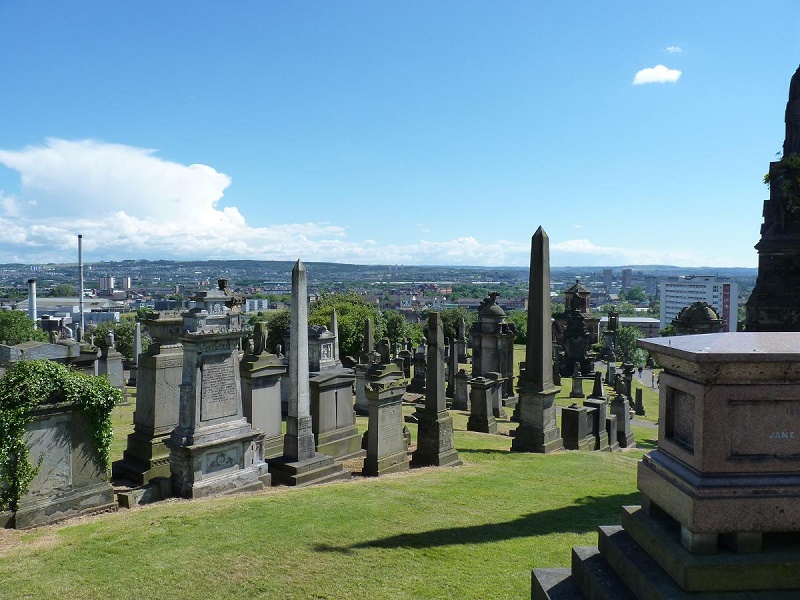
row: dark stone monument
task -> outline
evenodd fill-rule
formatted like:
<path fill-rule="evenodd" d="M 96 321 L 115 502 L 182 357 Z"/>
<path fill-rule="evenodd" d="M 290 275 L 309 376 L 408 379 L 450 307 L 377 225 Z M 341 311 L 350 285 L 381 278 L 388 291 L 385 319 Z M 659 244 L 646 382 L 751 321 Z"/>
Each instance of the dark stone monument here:
<path fill-rule="evenodd" d="M 590 351 L 593 341 L 592 336 L 587 327 L 589 320 L 599 324 L 599 319 L 590 315 L 589 310 L 589 303 L 590 291 L 577 282 L 564 292 L 567 302 L 565 312 L 556 318 L 556 341 L 563 351 L 559 364 L 561 376 L 571 376 L 575 362 L 579 363 L 581 372 L 588 376 L 592 374 L 594 369 L 594 359 Z"/>
<path fill-rule="evenodd" d="M 755 246 L 758 253 L 758 274 L 755 286 L 746 304 L 746 330 L 779 332 L 800 331 L 800 311 L 797 306 L 800 301 L 800 187 L 797 182 L 800 175 L 800 74 L 800 67 L 791 79 L 785 115 L 786 134 L 783 147 L 782 160 L 769 163 L 769 199 L 764 202 L 760 241 Z"/>
<path fill-rule="evenodd" d="M 454 387 L 454 393 L 452 403 L 452 409 L 457 410 L 470 410 L 470 405 L 468 387 L 468 375 L 464 369 L 460 369 L 455 376 Z"/>
<path fill-rule="evenodd" d="M 585 394 L 583 390 L 583 381 L 581 377 L 580 364 L 576 362 L 572 373 L 572 388 L 570 394 L 570 398 L 584 398 Z"/>
<path fill-rule="evenodd" d="M 426 381 L 428 366 L 428 353 L 424 341 L 416 350 L 413 356 L 413 377 L 408 388 L 409 392 L 420 394 L 425 393 L 426 389 Z"/>
<path fill-rule="evenodd" d="M 573 403 L 571 406 L 562 408 L 562 426 L 561 428 L 564 448 L 571 450 L 593 450 L 595 446 L 595 438 L 590 429 L 589 410 L 585 407 Z"/>
<path fill-rule="evenodd" d="M 636 388 L 635 393 L 635 399 L 634 408 L 636 416 L 645 416 L 645 410 L 643 406 L 643 390 L 640 388 Z"/>
<path fill-rule="evenodd" d="M 519 379 L 519 425 L 516 430 L 511 450 L 519 451 L 549 453 L 563 448 L 563 442 L 556 421 L 556 410 L 555 397 L 558 391 L 553 382 L 553 359 L 550 293 L 549 239 L 540 226 L 532 238 L 530 269 L 526 356 L 524 374 Z"/>
<path fill-rule="evenodd" d="M 457 322 L 456 338 L 454 342 L 455 343 L 456 363 L 466 363 L 468 359 L 467 354 L 467 341 L 465 331 L 465 324 L 463 318 L 459 318 Z"/>
<path fill-rule="evenodd" d="M 362 471 L 363 475 L 375 476 L 408 470 L 409 460 L 403 422 L 402 407 L 402 398 L 407 383 L 406 379 L 393 379 L 382 382 L 368 383 L 366 392 L 370 410 L 369 415 L 366 450 L 366 457 Z"/>
<path fill-rule="evenodd" d="M 606 400 L 606 397 L 602 379 L 602 374 L 598 371 L 596 371 L 594 377 L 593 388 L 589 398 Z"/>
<path fill-rule="evenodd" d="M 446 409 L 444 371 L 444 343 L 441 319 L 439 312 L 430 312 L 426 331 L 427 347 L 427 361 L 428 367 L 424 407 L 418 413 L 418 430 L 417 449 L 412 453 L 412 466 L 457 466 L 462 464 L 454 447 L 452 421 Z"/>
<path fill-rule="evenodd" d="M 594 450 L 609 450 L 609 438 L 607 426 L 608 403 L 606 399 L 590 397 L 583 401 L 583 405 L 589 409 L 590 428 L 594 439 Z"/>
<path fill-rule="evenodd" d="M 505 312 L 497 302 L 498 293 L 492 291 L 481 303 L 478 310 L 478 321 L 471 326 L 471 345 L 473 350 L 472 371 L 472 377 L 487 376 L 487 373 L 494 372 L 500 373 L 504 380 L 502 393 L 503 403 L 511 408 L 516 406 L 518 399 L 514 392 L 513 353 L 516 334 L 516 328 L 513 324 L 505 322 Z"/>
<path fill-rule="evenodd" d="M 497 434 L 497 425 L 493 413 L 493 408 L 495 401 L 493 397 L 497 394 L 497 387 L 494 381 L 483 377 L 470 379 L 470 415 L 467 424 L 467 430 L 485 433 Z"/>
<path fill-rule="evenodd" d="M 630 426 L 631 419 L 630 412 L 629 398 L 620 392 L 616 394 L 610 404 L 611 411 L 616 418 L 617 435 L 616 440 L 621 448 L 626 448 L 636 447 L 635 441 Z"/>

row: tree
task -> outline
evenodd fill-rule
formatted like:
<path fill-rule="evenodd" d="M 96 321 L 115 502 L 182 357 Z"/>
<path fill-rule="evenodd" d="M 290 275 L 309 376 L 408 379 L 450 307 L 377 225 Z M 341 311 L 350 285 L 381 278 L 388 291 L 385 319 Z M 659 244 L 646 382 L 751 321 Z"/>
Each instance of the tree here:
<path fill-rule="evenodd" d="M 339 348 L 341 355 L 357 356 L 363 351 L 364 341 L 364 330 L 367 319 L 371 319 L 373 326 L 373 338 L 376 342 L 386 335 L 386 327 L 383 313 L 374 305 L 368 302 L 357 294 L 351 292 L 346 294 L 339 293 L 325 294 L 309 308 L 309 324 L 330 326 L 334 308 L 337 314 Z"/>
<path fill-rule="evenodd" d="M 75 287 L 70 284 L 63 283 L 55 286 L 49 291 L 48 296 L 51 297 L 73 297 L 77 296 L 77 292 Z"/>
<path fill-rule="evenodd" d="M 621 355 L 617 358 L 623 362 L 630 362 L 637 366 L 643 366 L 646 361 L 646 352 L 636 346 L 636 341 L 643 336 L 640 330 L 636 327 L 625 326 L 619 329 L 617 340 L 617 346 Z"/>
<path fill-rule="evenodd" d="M 665 337 L 673 336 L 677 335 L 677 331 L 675 325 L 670 323 L 665 326 L 659 333 L 660 336 Z"/>
<path fill-rule="evenodd" d="M 626 300 L 629 302 L 642 302 L 646 300 L 647 296 L 644 290 L 641 286 L 634 286 L 629 289 L 620 292 L 619 296 L 621 300 Z"/>
<path fill-rule="evenodd" d="M 290 333 L 289 326 L 290 328 L 291 315 L 289 309 L 282 309 L 272 313 L 266 320 L 267 331 L 266 351 L 270 353 L 277 353 L 277 345 L 281 345 L 285 351 L 285 340 L 288 339 Z"/>
<path fill-rule="evenodd" d="M 128 360 L 132 360 L 135 348 L 134 338 L 135 326 L 135 321 L 126 318 L 118 323 L 111 321 L 104 321 L 96 325 L 92 332 L 94 339 L 94 345 L 104 350 L 107 348 L 106 335 L 110 332 L 114 333 L 115 348 L 119 352 Z M 148 349 L 152 339 L 144 329 L 142 333 L 141 349 L 143 353 Z"/>
<path fill-rule="evenodd" d="M 456 339 L 457 333 L 457 327 L 459 319 L 464 319 L 465 335 L 467 335 L 471 326 L 476 320 L 476 313 L 462 306 L 457 307 L 446 309 L 440 312 L 440 317 L 442 322 L 444 338 L 451 340 Z"/>
<path fill-rule="evenodd" d="M 512 310 L 507 314 L 506 319 L 509 322 L 515 325 L 517 332 L 514 342 L 518 344 L 526 344 L 527 340 L 527 320 L 528 314 L 527 310 Z"/>
<path fill-rule="evenodd" d="M 29 341 L 47 341 L 47 335 L 40 330 L 36 329 L 34 321 L 29 318 L 25 312 L 13 310 L 9 311 L 0 312 L 0 343 L 8 345 L 14 345 Z"/>
<path fill-rule="evenodd" d="M 408 323 L 403 315 L 396 311 L 392 310 L 383 311 L 386 325 L 386 335 L 392 343 L 401 342 L 410 336 L 411 331 Z"/>

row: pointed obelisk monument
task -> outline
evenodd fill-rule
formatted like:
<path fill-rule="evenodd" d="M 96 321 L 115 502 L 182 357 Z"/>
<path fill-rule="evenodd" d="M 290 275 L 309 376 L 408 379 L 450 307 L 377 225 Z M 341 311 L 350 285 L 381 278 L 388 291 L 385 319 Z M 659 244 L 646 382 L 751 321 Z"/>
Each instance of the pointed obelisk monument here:
<path fill-rule="evenodd" d="M 343 465 L 330 456 L 316 452 L 310 410 L 310 398 L 308 344 L 308 322 L 306 269 L 299 259 L 292 270 L 292 288 L 289 363 L 289 396 L 283 456 L 269 461 L 274 483 L 295 486 L 307 485 L 349 478 L 350 472 L 344 470 Z"/>
<path fill-rule="evenodd" d="M 551 322 L 550 291 L 549 240 L 541 225 L 532 237 L 530 267 L 526 354 L 525 369 L 519 380 L 519 426 L 516 430 L 511 450 L 545 453 L 563 449 L 563 442 L 556 421 L 556 411 L 555 396 L 559 390 L 553 383 L 552 326 Z"/>
<path fill-rule="evenodd" d="M 430 312 L 426 331 L 427 343 L 427 374 L 424 407 L 419 414 L 417 448 L 412 455 L 412 466 L 457 466 L 463 464 L 454 448 L 452 419 L 446 409 L 445 386 L 445 348 L 441 318 L 439 312 Z"/>

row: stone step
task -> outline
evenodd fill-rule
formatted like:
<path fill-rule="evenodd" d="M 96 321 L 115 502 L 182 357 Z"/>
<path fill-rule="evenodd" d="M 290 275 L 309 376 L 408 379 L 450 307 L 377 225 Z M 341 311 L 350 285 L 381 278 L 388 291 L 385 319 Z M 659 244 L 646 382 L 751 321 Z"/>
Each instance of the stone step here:
<path fill-rule="evenodd" d="M 569 569 L 563 568 L 542 568 L 532 570 L 532 579 L 531 600 L 584 600 L 580 590 L 571 576 Z"/>
<path fill-rule="evenodd" d="M 769 547 L 758 553 L 738 553 L 722 549 L 718 554 L 690 554 L 680 542 L 680 533 L 678 525 L 667 520 L 651 518 L 644 510 L 637 506 L 624 506 L 622 513 L 622 525 L 627 534 L 682 588 L 688 591 L 739 591 L 769 589 L 800 589 L 800 545 Z"/>
<path fill-rule="evenodd" d="M 688 592 L 682 589 L 624 530 L 621 526 L 600 526 L 598 547 L 602 556 L 638 600 L 797 600 L 800 595 L 798 591 L 778 590 L 712 592 Z"/>
<path fill-rule="evenodd" d="M 329 456 L 318 453 L 313 457 L 304 461 L 294 462 L 286 462 L 281 458 L 269 461 L 269 467 L 272 477 L 273 485 L 281 484 L 299 487 L 330 482 L 331 481 L 349 479 L 351 475 L 350 471 L 344 469 L 343 465 Z"/>
<path fill-rule="evenodd" d="M 572 552 L 572 577 L 583 594 L 582 598 L 588 598 L 594 600 L 637 600 L 624 583 L 600 554 L 596 547 L 573 547 Z"/>

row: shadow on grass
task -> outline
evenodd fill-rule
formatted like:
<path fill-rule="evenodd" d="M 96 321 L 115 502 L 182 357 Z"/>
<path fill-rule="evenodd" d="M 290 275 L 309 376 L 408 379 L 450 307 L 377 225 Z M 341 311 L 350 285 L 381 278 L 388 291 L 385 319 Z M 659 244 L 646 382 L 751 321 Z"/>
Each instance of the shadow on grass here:
<path fill-rule="evenodd" d="M 459 454 L 511 454 L 511 449 L 473 449 L 459 448 L 458 450 Z"/>
<path fill-rule="evenodd" d="M 648 450 L 655 449 L 658 447 L 658 443 L 657 439 L 638 439 L 636 443 L 637 448 Z"/>
<path fill-rule="evenodd" d="M 417 549 L 453 545 L 487 543 L 523 537 L 531 537 L 555 533 L 587 533 L 595 530 L 598 526 L 618 521 L 621 507 L 625 505 L 637 504 L 640 497 L 638 493 L 600 497 L 587 496 L 579 499 L 572 505 L 557 509 L 533 513 L 506 522 L 440 529 L 416 533 L 402 534 L 346 546 L 316 545 L 313 550 L 320 552 L 337 552 L 347 554 L 356 549 L 369 548 L 381 548 L 386 549 L 409 548 Z"/>

